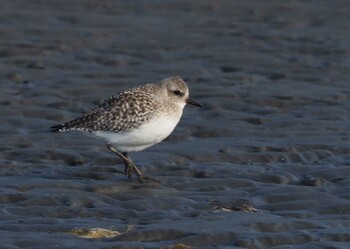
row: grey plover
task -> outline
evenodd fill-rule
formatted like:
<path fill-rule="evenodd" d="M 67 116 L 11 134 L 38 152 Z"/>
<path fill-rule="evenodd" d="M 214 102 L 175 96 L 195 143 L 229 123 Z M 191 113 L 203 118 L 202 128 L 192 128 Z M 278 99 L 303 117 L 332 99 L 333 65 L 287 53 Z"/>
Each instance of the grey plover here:
<path fill-rule="evenodd" d="M 141 183 L 143 179 L 156 180 L 143 174 L 128 156 L 128 152 L 135 152 L 140 151 L 160 142 L 170 135 L 181 118 L 186 103 L 201 107 L 203 106 L 189 98 L 189 90 L 187 85 L 179 76 L 164 79 L 158 83 L 148 84 L 127 90 L 114 95 L 104 101 L 79 118 L 57 125 L 51 127 L 51 131 L 56 132 L 73 131 L 79 131 L 93 135 L 105 141 L 108 149 L 120 157 L 124 163 L 125 167 L 124 173 L 130 178 L 134 171 Z"/>

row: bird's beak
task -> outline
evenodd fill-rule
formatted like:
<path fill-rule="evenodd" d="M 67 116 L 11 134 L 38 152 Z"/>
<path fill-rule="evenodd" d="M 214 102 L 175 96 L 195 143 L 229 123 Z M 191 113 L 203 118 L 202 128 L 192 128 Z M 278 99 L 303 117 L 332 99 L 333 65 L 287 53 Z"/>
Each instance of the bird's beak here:
<path fill-rule="evenodd" d="M 201 107 L 204 107 L 200 104 L 196 102 L 189 98 L 187 98 L 186 101 L 187 104 L 189 104 L 199 107 L 203 108 Z"/>

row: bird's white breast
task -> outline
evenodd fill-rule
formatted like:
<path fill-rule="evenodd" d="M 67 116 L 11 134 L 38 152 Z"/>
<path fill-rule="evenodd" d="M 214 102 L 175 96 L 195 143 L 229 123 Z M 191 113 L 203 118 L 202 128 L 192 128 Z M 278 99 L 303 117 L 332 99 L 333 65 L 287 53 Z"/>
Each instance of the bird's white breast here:
<path fill-rule="evenodd" d="M 160 142 L 170 135 L 176 126 L 180 119 L 182 112 L 177 115 L 170 115 L 158 116 L 146 123 L 141 125 L 137 128 L 130 130 L 126 132 L 119 133 L 115 133 L 103 131 L 98 131 L 94 132 L 95 135 L 105 140 L 109 143 L 113 144 L 117 150 L 124 152 L 139 151 L 147 148 L 155 144 Z"/>

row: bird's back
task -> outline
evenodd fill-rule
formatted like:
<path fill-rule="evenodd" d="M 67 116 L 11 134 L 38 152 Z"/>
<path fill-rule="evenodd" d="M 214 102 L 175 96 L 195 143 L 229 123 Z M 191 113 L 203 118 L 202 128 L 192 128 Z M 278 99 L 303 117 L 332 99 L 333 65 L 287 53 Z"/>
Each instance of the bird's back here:
<path fill-rule="evenodd" d="M 53 126 L 51 127 L 51 131 L 65 131 L 76 130 L 92 132 L 97 131 L 107 131 L 117 133 L 127 131 L 137 127 L 151 119 L 155 112 L 156 100 L 150 92 L 144 90 L 145 86 L 128 90 L 115 95 L 107 99 L 97 106 L 82 116 L 78 118 L 62 124 Z"/>

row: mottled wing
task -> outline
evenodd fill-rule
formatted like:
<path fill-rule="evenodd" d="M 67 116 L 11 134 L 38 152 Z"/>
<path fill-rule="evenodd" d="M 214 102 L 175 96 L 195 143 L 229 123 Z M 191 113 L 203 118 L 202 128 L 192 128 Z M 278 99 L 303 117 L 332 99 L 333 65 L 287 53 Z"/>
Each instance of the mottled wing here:
<path fill-rule="evenodd" d="M 51 127 L 53 131 L 83 130 L 88 131 L 101 131 L 122 132 L 130 129 L 139 127 L 142 123 L 146 122 L 151 118 L 155 111 L 154 106 L 154 100 L 149 93 L 142 91 L 126 91 L 113 96 L 103 102 L 81 117 L 60 125 Z"/>

